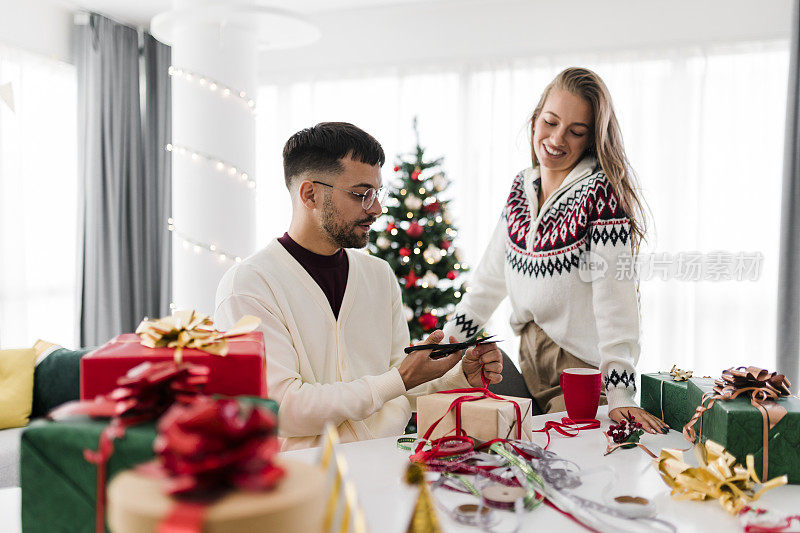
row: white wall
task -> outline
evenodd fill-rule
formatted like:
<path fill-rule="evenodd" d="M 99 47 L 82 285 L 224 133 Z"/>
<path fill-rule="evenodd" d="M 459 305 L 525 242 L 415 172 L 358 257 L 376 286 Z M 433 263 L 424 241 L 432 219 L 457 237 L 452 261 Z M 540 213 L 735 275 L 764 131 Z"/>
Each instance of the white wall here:
<path fill-rule="evenodd" d="M 449 0 L 312 14 L 309 18 L 321 28 L 322 38 L 314 45 L 300 49 L 262 53 L 260 78 L 263 83 L 290 80 L 339 76 L 348 69 L 396 67 L 417 69 L 426 65 L 465 63 L 475 64 L 483 61 L 543 55 L 686 46 L 696 46 L 757 40 L 787 39 L 790 35 L 791 0 L 601 0 Z"/>
<path fill-rule="evenodd" d="M 63 61 L 71 62 L 72 53 L 71 44 L 73 9 L 67 5 L 51 0 L 0 0 L 0 44 L 25 50 Z"/>

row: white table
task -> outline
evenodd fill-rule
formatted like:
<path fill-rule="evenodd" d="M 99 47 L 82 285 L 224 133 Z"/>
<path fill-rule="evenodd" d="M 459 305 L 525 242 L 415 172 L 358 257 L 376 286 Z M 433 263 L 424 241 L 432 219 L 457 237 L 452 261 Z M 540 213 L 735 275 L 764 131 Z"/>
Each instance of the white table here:
<path fill-rule="evenodd" d="M 600 430 L 589 430 L 574 438 L 563 437 L 553 432 L 549 449 L 587 469 L 606 465 L 613 469 L 620 480 L 618 493 L 643 496 L 656 502 L 660 517 L 674 523 L 680 532 L 708 533 L 711 527 L 715 533 L 741 530 L 737 519 L 726 514 L 716 502 L 683 502 L 671 500 L 665 485 L 653 466 L 651 458 L 639 449 L 619 450 L 604 458 L 606 441 Z M 340 445 L 363 507 L 372 533 L 403 533 L 406 529 L 416 495 L 415 490 L 404 485 L 403 475 L 408 462 L 409 452 L 397 449 L 395 437 Z M 582 530 L 579 526 L 555 511 L 542 505 L 525 516 L 523 532 L 543 527 L 545 531 L 565 531 Z M 0 488 L 0 524 L 4 533 L 20 532 L 20 488 Z M 788 513 L 800 510 L 800 485 L 790 485 L 770 490 L 759 501 L 759 506 Z M 687 448 L 687 443 L 679 432 L 672 431 L 667 435 L 643 435 L 642 442 L 656 454 L 663 448 Z M 582 486 L 574 492 L 581 496 L 601 502 L 607 479 L 600 473 L 586 477 Z M 438 489 L 435 496 L 450 508 L 461 503 L 474 503 L 474 498 Z M 318 461 L 319 448 L 282 453 L 285 457 L 310 463 Z M 457 523 L 438 513 L 445 532 L 474 532 L 478 530 Z M 541 428 L 546 420 L 559 420 L 565 413 L 534 416 L 534 428 Z M 509 531 L 513 523 L 508 512 L 498 526 L 498 530 Z M 604 430 L 609 424 L 606 408 L 602 406 L 598 415 Z M 543 434 L 535 434 L 534 441 L 543 446 L 546 440 Z"/>
<path fill-rule="evenodd" d="M 605 406 L 598 414 L 603 429 L 584 431 L 578 437 L 566 438 L 551 430 L 550 450 L 577 463 L 583 470 L 608 465 L 621 481 L 613 496 L 625 494 L 645 497 L 656 503 L 659 518 L 672 522 L 682 532 L 708 533 L 710 527 L 717 533 L 725 531 L 742 531 L 738 520 L 724 512 L 717 502 L 698 502 L 676 501 L 670 497 L 667 487 L 655 469 L 651 458 L 640 449 L 618 450 L 607 456 L 603 456 L 607 442 L 602 432 L 610 425 Z M 397 437 L 343 444 L 340 448 L 345 457 L 371 532 L 402 533 L 406 530 L 415 499 L 415 491 L 403 484 L 403 476 L 410 454 L 396 446 Z M 541 528 L 545 531 L 570 531 L 583 529 L 556 511 L 542 505 L 525 515 L 523 532 Z M 787 513 L 800 509 L 800 485 L 789 485 L 770 490 L 758 501 L 759 506 Z M 681 433 L 671 430 L 668 435 L 646 433 L 640 440 L 657 455 L 662 448 L 687 448 L 688 444 Z M 583 485 L 574 491 L 577 495 L 603 503 L 603 492 L 608 482 L 608 472 L 585 476 Z M 450 508 L 462 503 L 476 503 L 475 498 L 444 490 L 436 490 L 436 497 Z M 311 463 L 318 460 L 319 448 L 283 452 L 284 457 Z M 439 517 L 445 532 L 474 532 L 479 530 L 455 522 L 440 512 Z M 565 413 L 534 416 L 534 429 L 542 428 L 546 420 L 560 420 Z M 514 523 L 511 513 L 503 512 L 505 518 L 496 528 L 501 531 L 509 531 Z M 543 447 L 546 441 L 544 434 L 536 433 L 533 440 Z"/>

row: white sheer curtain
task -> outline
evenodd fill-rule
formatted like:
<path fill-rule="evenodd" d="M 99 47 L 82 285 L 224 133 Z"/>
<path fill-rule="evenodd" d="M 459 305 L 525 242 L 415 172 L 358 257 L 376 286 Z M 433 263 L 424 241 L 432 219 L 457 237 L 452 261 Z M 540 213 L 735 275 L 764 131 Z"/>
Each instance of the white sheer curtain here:
<path fill-rule="evenodd" d="M 29 347 L 38 337 L 73 348 L 75 339 L 76 296 L 77 172 L 76 117 L 77 107 L 75 71 L 73 66 L 17 50 L 0 47 L 0 84 L 11 82 L 14 93 L 16 113 L 0 102 L 0 348 Z"/>
<path fill-rule="evenodd" d="M 645 279 L 641 280 L 643 348 L 639 368 L 643 372 L 669 368 L 673 364 L 716 375 L 723 368 L 737 363 L 775 367 L 774 345 L 779 207 L 785 98 L 788 68 L 788 42 L 743 44 L 732 47 L 533 59 L 484 65 L 443 66 L 435 71 L 391 71 L 355 73 L 339 79 L 304 80 L 263 86 L 260 92 L 258 125 L 259 235 L 262 244 L 288 228 L 290 202 L 282 182 L 281 153 L 283 142 L 295 131 L 321 121 L 340 120 L 355 123 L 377 137 L 389 156 L 383 179 L 390 180 L 393 155 L 413 148 L 412 117 L 419 116 L 422 143 L 432 156 L 444 155 L 446 173 L 452 181 L 453 207 L 459 234 L 456 245 L 462 248 L 468 264 L 477 264 L 517 172 L 530 164 L 526 121 L 545 86 L 561 69 L 575 64 L 588 67 L 602 75 L 613 97 L 629 154 L 652 212 L 649 239 L 643 253 L 716 252 L 761 252 L 763 259 L 758 281 L 689 281 Z M 507 340 L 502 346 L 515 359 L 518 345 L 507 325 L 509 310 L 505 302 L 494 315 L 491 328 Z"/>

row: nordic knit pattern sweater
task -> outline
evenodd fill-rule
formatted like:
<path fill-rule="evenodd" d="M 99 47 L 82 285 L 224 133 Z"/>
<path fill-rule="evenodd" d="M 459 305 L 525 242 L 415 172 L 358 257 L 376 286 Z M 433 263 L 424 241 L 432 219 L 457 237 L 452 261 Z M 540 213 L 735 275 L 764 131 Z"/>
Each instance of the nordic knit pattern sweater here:
<path fill-rule="evenodd" d="M 539 325 L 555 343 L 580 359 L 600 369 L 610 409 L 635 405 L 635 367 L 639 354 L 639 311 L 636 281 L 628 276 L 617 276 L 617 268 L 631 252 L 630 221 L 622 209 L 609 181 L 593 157 L 585 157 L 538 210 L 539 168 L 526 169 L 514 178 L 507 202 L 490 242 L 470 281 L 470 290 L 461 301 L 443 330 L 448 339 L 450 334 L 462 341 L 474 336 L 485 324 L 504 297 L 508 295 L 512 306 L 511 326 L 518 335 L 531 320 Z"/>

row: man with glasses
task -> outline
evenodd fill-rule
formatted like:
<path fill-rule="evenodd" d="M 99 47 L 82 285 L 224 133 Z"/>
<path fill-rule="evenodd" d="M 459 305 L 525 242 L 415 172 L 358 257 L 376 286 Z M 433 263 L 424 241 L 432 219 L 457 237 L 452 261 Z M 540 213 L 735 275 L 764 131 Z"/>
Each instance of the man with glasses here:
<path fill-rule="evenodd" d="M 502 357 L 495 344 L 478 345 L 462 356 L 461 351 L 440 359 L 430 359 L 430 350 L 415 351 L 406 356 L 403 351 L 410 343 L 399 284 L 387 262 L 353 249 L 367 245 L 370 227 L 382 213 L 382 185 L 380 169 L 386 158 L 380 145 L 371 135 L 349 123 L 322 123 L 294 134 L 283 149 L 285 183 L 291 194 L 293 212 L 288 231 L 260 251 L 231 268 L 222 279 L 217 290 L 215 320 L 219 328 L 227 329 L 245 314 L 259 316 L 266 343 L 268 392 L 279 404 L 279 431 L 285 450 L 316 445 L 327 421 L 337 425 L 343 442 L 403 434 L 417 396 L 438 390 L 482 385 L 481 370 L 492 384 L 501 381 Z M 437 344 L 443 340 L 442 331 L 434 331 L 424 343 Z"/>

